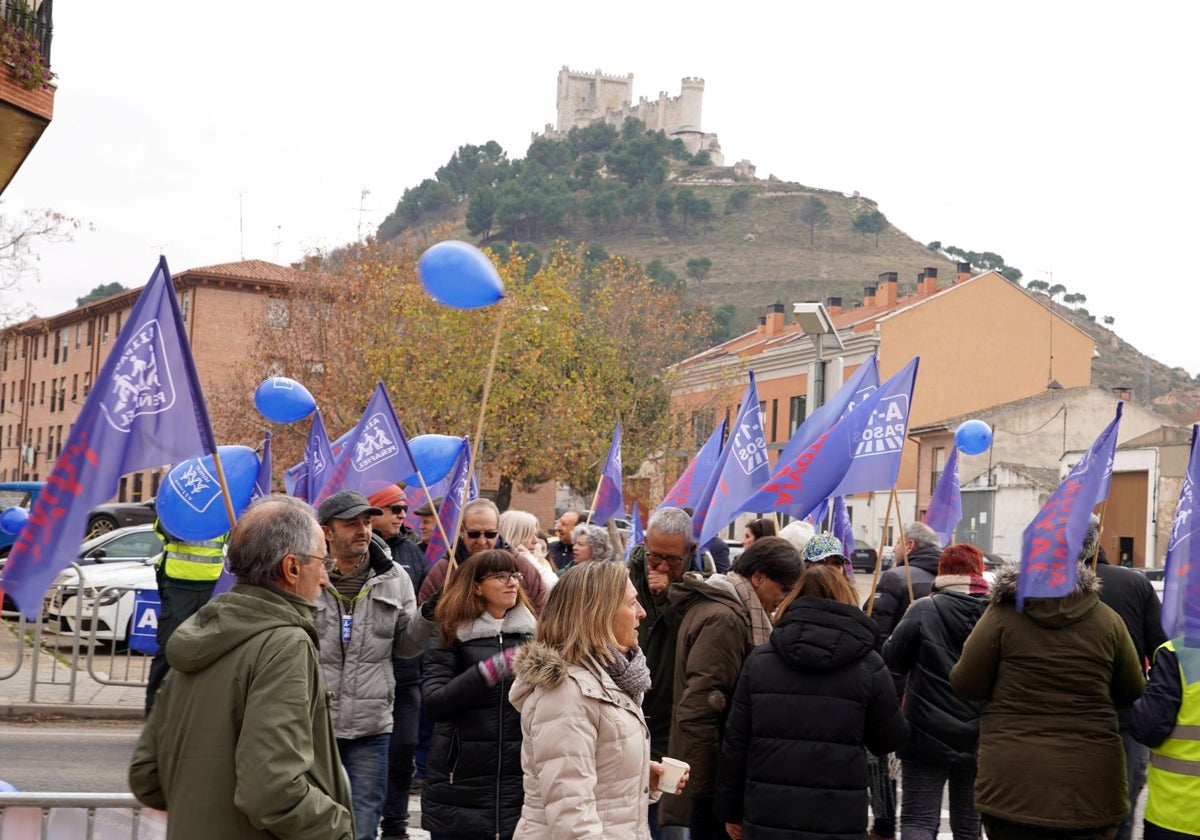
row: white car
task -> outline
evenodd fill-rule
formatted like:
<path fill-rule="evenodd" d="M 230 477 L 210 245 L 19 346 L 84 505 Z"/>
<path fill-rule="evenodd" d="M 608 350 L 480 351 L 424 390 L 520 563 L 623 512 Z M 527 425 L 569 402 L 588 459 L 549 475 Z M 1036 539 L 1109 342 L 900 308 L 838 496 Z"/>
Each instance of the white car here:
<path fill-rule="evenodd" d="M 135 589 L 156 591 L 155 567 L 163 545 L 149 524 L 115 530 L 85 542 L 77 559 L 83 578 L 83 596 L 81 602 L 78 575 L 74 568 L 69 568 L 56 578 L 47 592 L 43 607 L 44 618 L 52 628 L 65 635 L 74 634 L 78 623 L 80 640 L 86 644 L 92 637 L 94 623 L 96 641 L 121 642 L 127 641 L 134 610 Z"/>

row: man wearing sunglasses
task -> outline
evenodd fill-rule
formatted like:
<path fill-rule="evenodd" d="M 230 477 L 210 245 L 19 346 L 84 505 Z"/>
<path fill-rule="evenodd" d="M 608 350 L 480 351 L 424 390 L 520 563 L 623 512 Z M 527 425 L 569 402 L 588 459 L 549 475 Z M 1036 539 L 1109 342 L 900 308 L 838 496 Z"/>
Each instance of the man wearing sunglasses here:
<path fill-rule="evenodd" d="M 499 511 L 494 502 L 485 498 L 477 498 L 467 503 L 463 509 L 455 554 L 456 563 L 460 564 L 473 555 L 493 549 L 512 550 L 499 535 Z M 532 563 L 515 554 L 517 567 L 523 578 L 521 586 L 540 612 L 548 593 L 543 586 L 540 573 Z M 441 590 L 446 580 L 449 563 L 448 557 L 443 557 L 430 570 L 418 594 L 418 602 L 424 605 Z"/>

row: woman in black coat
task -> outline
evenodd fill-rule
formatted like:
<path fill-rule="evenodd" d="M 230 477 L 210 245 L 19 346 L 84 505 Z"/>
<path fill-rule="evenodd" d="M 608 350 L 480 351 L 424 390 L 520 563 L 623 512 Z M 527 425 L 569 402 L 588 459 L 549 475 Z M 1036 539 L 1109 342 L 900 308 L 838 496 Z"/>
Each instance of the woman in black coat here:
<path fill-rule="evenodd" d="M 902 762 L 903 794 L 901 813 L 901 840 L 934 840 L 938 836 L 944 787 L 949 783 L 950 827 L 955 840 L 977 840 L 980 835 L 980 815 L 973 805 L 979 726 L 983 703 L 960 699 L 949 684 L 949 673 L 960 658 L 963 644 L 987 607 L 988 583 L 983 577 L 983 554 L 975 547 L 965 543 L 948 546 L 941 555 L 931 595 L 914 601 L 883 647 L 882 656 L 892 672 L 909 676 L 902 709 L 911 729 L 909 740 L 897 753 Z"/>
<path fill-rule="evenodd" d="M 908 732 L 888 669 L 874 649 L 877 632 L 874 623 L 857 608 L 857 596 L 838 568 L 816 565 L 809 567 L 779 611 L 780 617 L 768 643 L 755 648 L 744 664 L 732 701 L 719 765 L 715 809 L 734 840 L 859 840 L 866 834 L 868 772 L 865 748 L 878 755 L 893 751 L 905 741 Z"/>
<path fill-rule="evenodd" d="M 434 840 L 491 840 L 512 837 L 524 800 L 520 752 L 522 739 L 519 715 L 507 700 L 513 677 L 509 671 L 516 647 L 532 639 L 536 627 L 531 605 L 520 585 L 522 579 L 512 554 L 495 550 L 478 553 L 453 570 L 437 604 L 438 638 L 424 656 L 422 667 L 422 693 L 425 711 L 435 723 L 421 798 L 422 824 Z"/>

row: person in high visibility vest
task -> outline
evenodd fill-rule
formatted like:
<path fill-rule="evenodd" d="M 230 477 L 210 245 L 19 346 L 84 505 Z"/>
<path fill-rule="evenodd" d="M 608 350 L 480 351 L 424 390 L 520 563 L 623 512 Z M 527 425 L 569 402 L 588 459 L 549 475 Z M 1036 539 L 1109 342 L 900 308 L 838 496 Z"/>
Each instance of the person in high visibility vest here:
<path fill-rule="evenodd" d="M 1153 666 L 1145 693 L 1134 705 L 1131 724 L 1134 737 L 1149 747 L 1151 754 L 1147 778 L 1148 794 L 1145 810 L 1143 837 L 1147 840 L 1162 840 L 1200 837 L 1200 647 L 1185 645 L 1181 639 L 1167 641 L 1156 650 Z"/>
<path fill-rule="evenodd" d="M 157 519 L 154 530 L 164 542 L 164 548 L 156 566 L 156 577 L 161 605 L 156 635 L 158 650 L 152 661 L 148 678 L 145 713 L 148 718 L 158 690 L 169 669 L 165 653 L 166 642 L 178 627 L 210 599 L 223 567 L 228 534 L 223 534 L 211 540 L 197 542 L 185 541 L 170 534 Z"/>

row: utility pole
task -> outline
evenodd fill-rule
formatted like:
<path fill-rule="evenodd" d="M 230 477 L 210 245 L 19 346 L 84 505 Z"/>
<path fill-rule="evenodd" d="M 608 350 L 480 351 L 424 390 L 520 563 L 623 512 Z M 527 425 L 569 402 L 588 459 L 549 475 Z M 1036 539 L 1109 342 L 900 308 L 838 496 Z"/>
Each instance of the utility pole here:
<path fill-rule="evenodd" d="M 360 193 L 360 204 L 358 210 L 358 224 L 356 241 L 362 242 L 363 215 L 365 208 L 365 200 L 368 195 L 370 195 L 370 190 L 366 188 L 363 188 Z"/>

